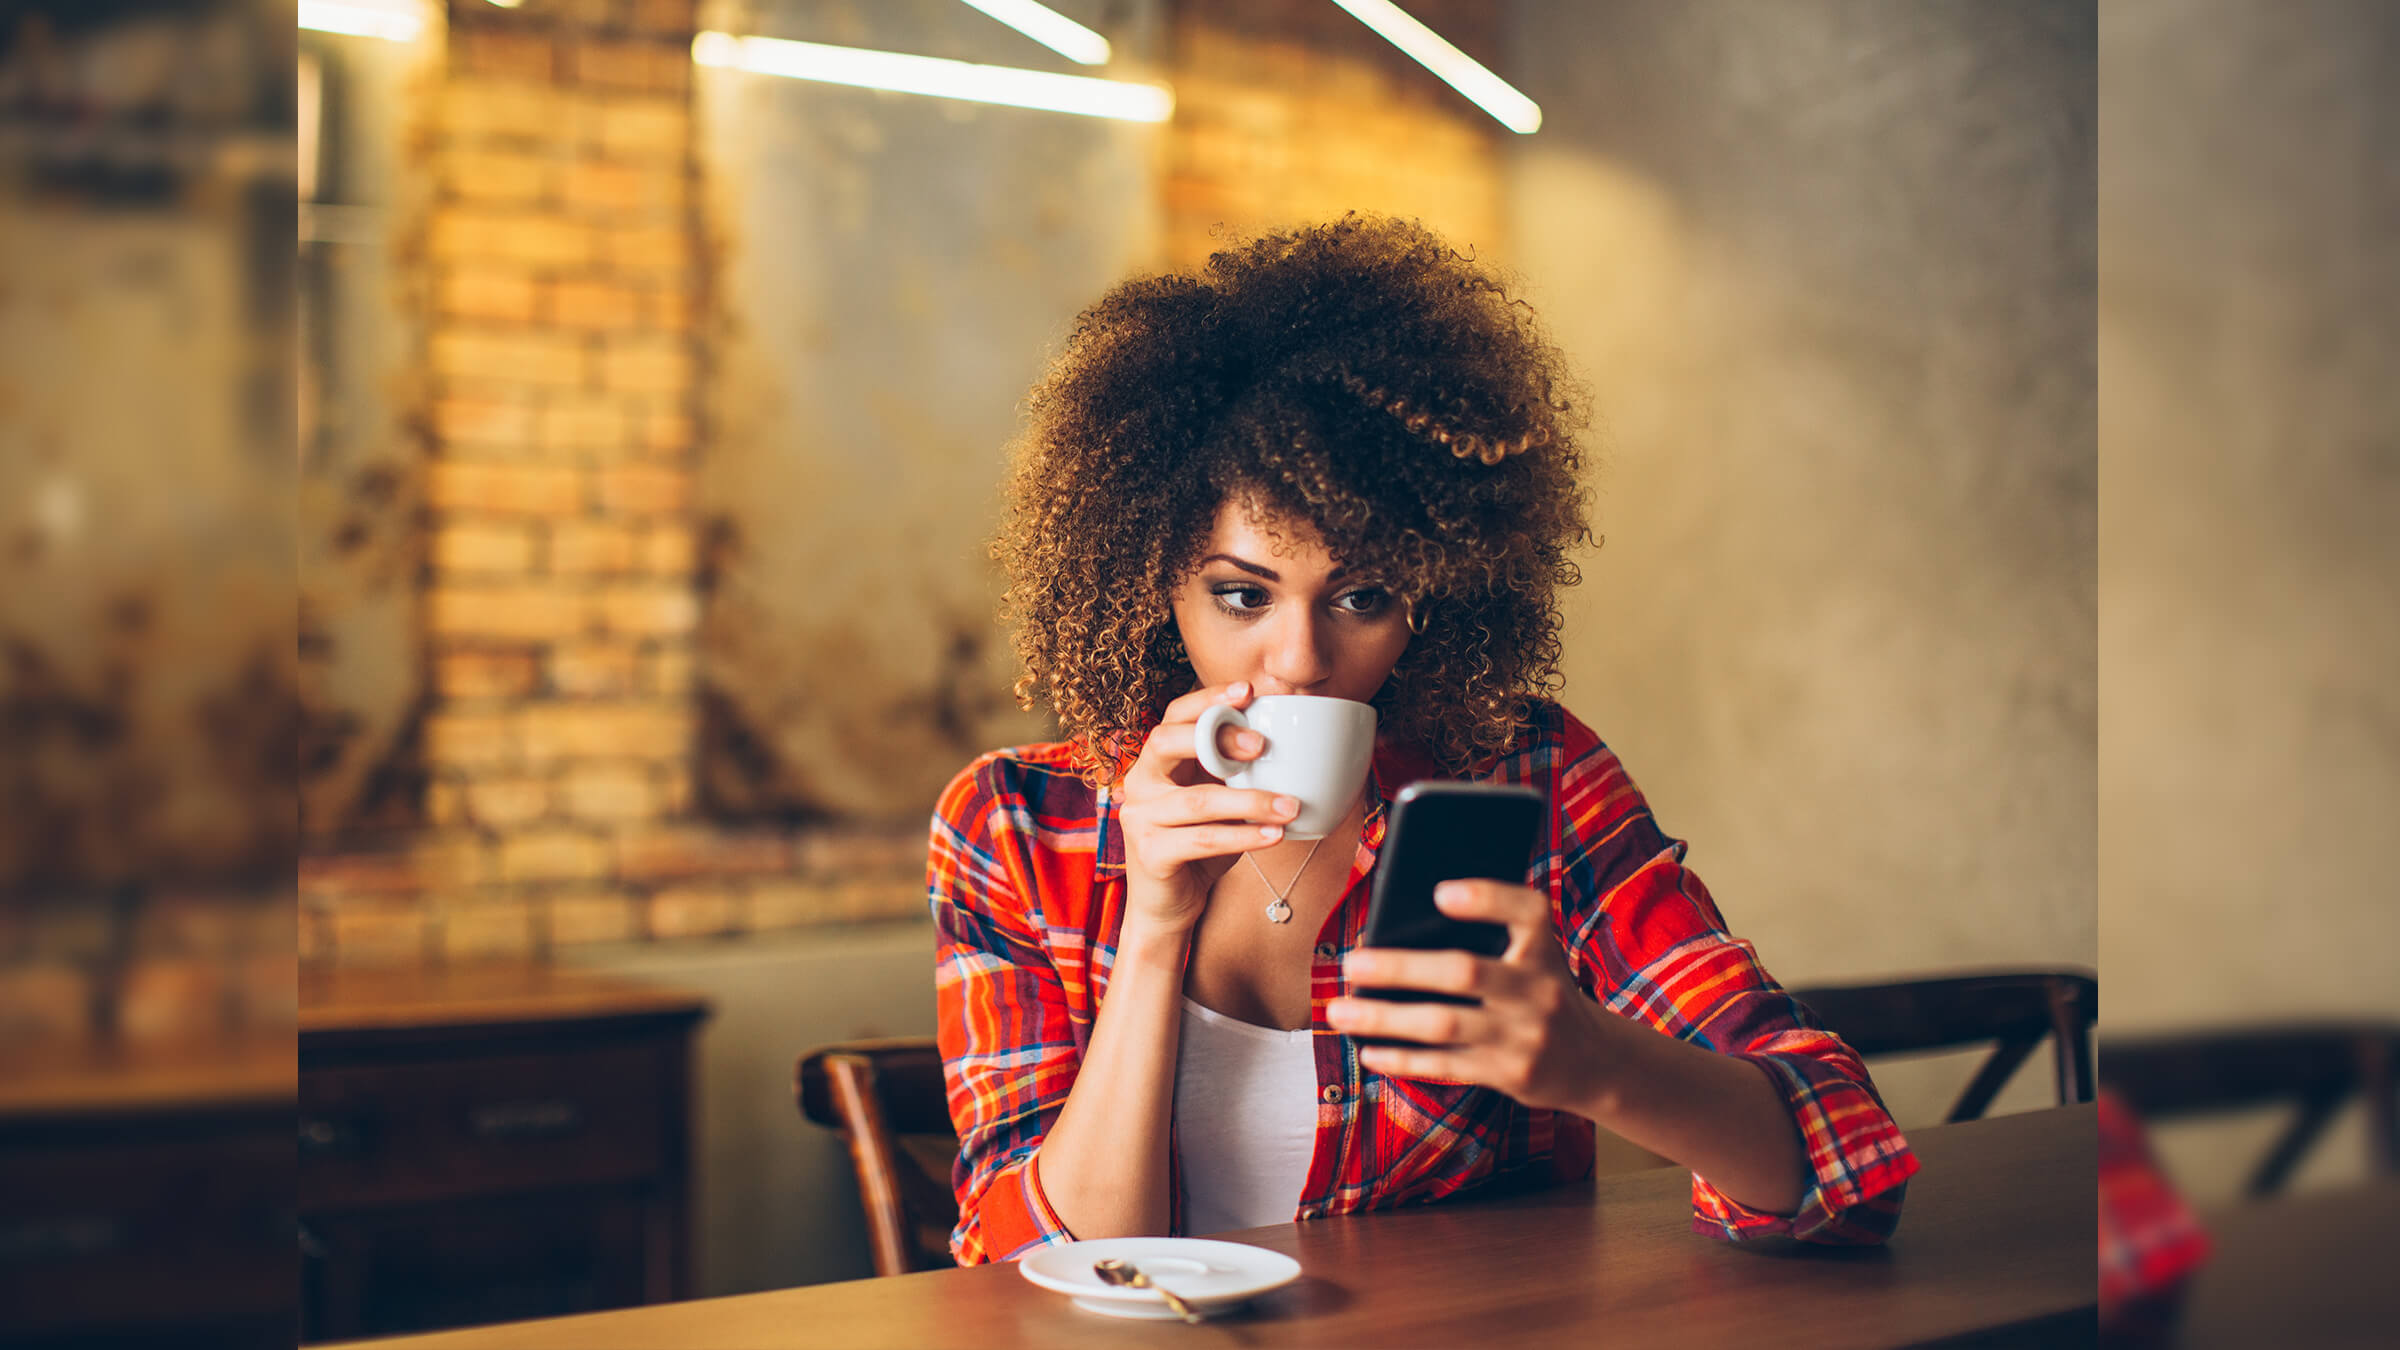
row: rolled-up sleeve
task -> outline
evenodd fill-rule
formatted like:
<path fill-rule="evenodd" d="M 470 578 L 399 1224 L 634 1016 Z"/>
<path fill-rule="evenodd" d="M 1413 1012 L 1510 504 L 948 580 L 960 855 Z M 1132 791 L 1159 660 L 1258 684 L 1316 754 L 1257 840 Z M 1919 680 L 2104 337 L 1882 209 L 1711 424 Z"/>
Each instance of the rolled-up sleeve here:
<path fill-rule="evenodd" d="M 1919 1166 L 1855 1053 L 1769 977 L 1749 943 L 1732 937 L 1705 886 L 1683 862 L 1687 846 L 1662 834 L 1614 755 L 1579 726 L 1572 726 L 1558 783 L 1561 829 L 1559 916 L 1572 968 L 1585 990 L 1611 1010 L 1681 1039 L 1756 1064 L 1784 1098 L 1804 1147 L 1810 1176 L 1798 1209 L 1789 1216 L 1751 1209 L 1694 1175 L 1694 1228 L 1736 1241 L 1772 1237 L 1836 1244 L 1879 1243 L 1897 1224 L 1907 1180 Z"/>
<path fill-rule="evenodd" d="M 961 1146 L 952 1177 L 961 1215 L 949 1241 L 952 1255 L 962 1265 L 1015 1258 L 1042 1244 L 1072 1237 L 1043 1195 L 1032 1160 L 1072 1086 L 1079 1060 L 1058 975 L 1041 940 L 1042 919 L 1023 848 L 1025 804 L 1010 785 L 1007 761 L 988 756 L 961 772 L 940 797 L 931 827 L 927 886 L 936 932 L 938 1043 L 944 1064 L 948 1106 Z"/>

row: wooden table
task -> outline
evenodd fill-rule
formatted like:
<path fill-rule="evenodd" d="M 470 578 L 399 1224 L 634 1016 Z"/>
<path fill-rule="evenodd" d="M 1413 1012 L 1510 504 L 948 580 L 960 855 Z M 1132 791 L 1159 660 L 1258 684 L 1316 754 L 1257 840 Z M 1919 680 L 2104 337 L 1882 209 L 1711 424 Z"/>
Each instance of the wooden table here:
<path fill-rule="evenodd" d="M 2183 1350 L 2231 1350 L 2276 1344 L 2319 1348 L 2385 1346 L 2400 1342 L 2400 1280 L 2395 1279 L 2390 1233 L 2391 1216 L 2400 1208 L 2400 1182 L 2380 1180 L 2340 1190 L 2288 1196 L 2214 1209 L 2202 1217 L 2214 1250 L 2186 1290 L 2175 1344 Z"/>
<path fill-rule="evenodd" d="M 377 1342 L 385 1350 L 614 1350 L 828 1347 L 1181 1347 L 1626 1346 L 2067 1346 L 2092 1342 L 2096 1313 L 2093 1107 L 2077 1106 L 1912 1132 L 1921 1161 L 1898 1235 L 1885 1249 L 1841 1250 L 1785 1244 L 1738 1249 L 1691 1232 L 1688 1174 L 1661 1168 L 1533 1195 L 1266 1227 L 1225 1235 L 1294 1255 L 1306 1272 L 1298 1283 L 1256 1300 L 1249 1311 L 1198 1327 L 1100 1318 L 1026 1282 L 1010 1264 L 948 1270 Z"/>

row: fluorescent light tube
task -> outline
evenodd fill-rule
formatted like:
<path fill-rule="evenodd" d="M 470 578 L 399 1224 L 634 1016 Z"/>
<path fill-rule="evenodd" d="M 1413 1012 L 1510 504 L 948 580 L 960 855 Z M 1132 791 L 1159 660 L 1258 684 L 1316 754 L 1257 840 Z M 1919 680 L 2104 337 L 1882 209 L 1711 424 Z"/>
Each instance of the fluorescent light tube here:
<path fill-rule="evenodd" d="M 423 20 L 415 0 L 297 0 L 297 28 L 400 42 L 413 41 L 422 30 Z"/>
<path fill-rule="evenodd" d="M 691 48 L 697 64 L 839 84 L 1125 120 L 1164 122 L 1172 112 L 1173 94 L 1164 86 L 1049 73 L 879 51 L 708 31 L 697 34 Z"/>
<path fill-rule="evenodd" d="M 1034 0 L 962 0 L 967 4 L 1076 62 L 1088 65 L 1104 65 L 1111 57 L 1110 43 L 1102 35 Z"/>
<path fill-rule="evenodd" d="M 1527 135 L 1539 129 L 1543 115 L 1538 105 L 1419 21 L 1398 8 L 1391 0 L 1332 0 L 1336 4 L 1399 48 L 1513 131 Z"/>

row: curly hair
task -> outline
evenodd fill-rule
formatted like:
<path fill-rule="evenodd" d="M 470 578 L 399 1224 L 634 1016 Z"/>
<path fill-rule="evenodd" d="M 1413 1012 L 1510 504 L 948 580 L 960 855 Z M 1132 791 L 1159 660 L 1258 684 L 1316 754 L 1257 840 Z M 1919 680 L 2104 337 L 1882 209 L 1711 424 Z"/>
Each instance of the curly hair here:
<path fill-rule="evenodd" d="M 1093 786 L 1110 782 L 1172 699 L 1193 687 L 1195 675 L 1172 615 L 1170 598 L 1195 568 L 1223 501 L 1241 500 L 1266 530 L 1305 522 L 1339 564 L 1375 577 L 1409 607 L 1416 632 L 1374 701 L 1386 734 L 1415 744 L 1453 774 L 1512 746 L 1539 699 L 1560 687 L 1557 590 L 1581 579 L 1569 551 L 1590 540 L 1575 435 L 1584 425 L 1581 393 L 1525 303 L 1418 223 L 1352 214 L 1338 221 L 1267 235 L 1215 253 L 1197 273 L 1141 277 L 1116 286 L 1086 311 L 1029 396 L 1028 428 L 1012 450 L 1004 523 L 991 549 L 1009 579 L 1003 606 L 1023 669 L 1014 691 L 1023 708 L 1046 699 Z"/>

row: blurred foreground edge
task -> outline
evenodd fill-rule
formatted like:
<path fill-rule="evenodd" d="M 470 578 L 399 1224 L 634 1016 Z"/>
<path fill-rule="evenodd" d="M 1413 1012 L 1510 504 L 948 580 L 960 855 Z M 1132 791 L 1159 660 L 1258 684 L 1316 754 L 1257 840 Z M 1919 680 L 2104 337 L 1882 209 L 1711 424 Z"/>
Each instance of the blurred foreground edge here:
<path fill-rule="evenodd" d="M 292 853 L 295 846 L 292 337 L 294 6 L 290 0 L 4 0 L 0 18 L 0 1346 L 289 1346 L 295 1329 Z"/>
<path fill-rule="evenodd" d="M 297 1303 L 293 1201 L 296 1057 L 289 1038 L 125 1050 L 25 1046 L 0 1055 L 0 1343 L 78 1347 L 242 1347 L 292 1344 Z"/>

